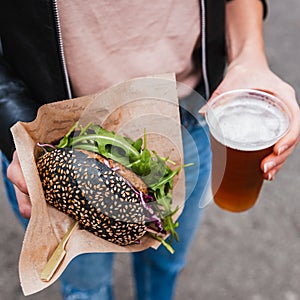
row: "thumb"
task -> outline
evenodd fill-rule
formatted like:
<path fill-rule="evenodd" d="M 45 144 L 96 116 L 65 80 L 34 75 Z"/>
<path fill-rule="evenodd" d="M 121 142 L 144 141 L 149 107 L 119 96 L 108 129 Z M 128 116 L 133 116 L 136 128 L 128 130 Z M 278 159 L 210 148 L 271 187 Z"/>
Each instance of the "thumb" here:
<path fill-rule="evenodd" d="M 206 104 L 202 106 L 198 112 L 202 117 L 205 117 L 206 112 L 208 108 L 208 104 Z"/>
<path fill-rule="evenodd" d="M 225 92 L 227 91 L 223 89 L 222 86 L 223 85 L 219 85 L 212 94 L 208 101 L 209 102 L 216 97 L 224 93 Z"/>
<path fill-rule="evenodd" d="M 215 98 L 216 97 L 222 94 L 223 93 L 225 92 L 223 91 L 221 86 L 219 85 L 212 94 L 206 104 L 202 106 L 200 110 L 199 109 L 199 113 L 201 116 L 205 116 L 206 112 L 207 111 L 209 102 Z"/>

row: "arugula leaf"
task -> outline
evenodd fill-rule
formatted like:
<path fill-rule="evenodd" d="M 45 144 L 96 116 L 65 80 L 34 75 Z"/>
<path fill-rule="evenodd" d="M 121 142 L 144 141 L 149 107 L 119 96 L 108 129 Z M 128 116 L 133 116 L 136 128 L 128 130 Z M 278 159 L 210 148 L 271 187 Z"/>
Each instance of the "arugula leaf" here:
<path fill-rule="evenodd" d="M 141 151 L 143 142 L 142 138 L 140 138 L 138 139 L 132 143 L 132 145 L 137 151 Z"/>
<path fill-rule="evenodd" d="M 59 143 L 56 147 L 59 148 L 64 148 L 69 146 L 69 138 L 70 136 L 78 126 L 78 122 L 76 122 L 70 129 L 66 135 L 61 139 Z"/>

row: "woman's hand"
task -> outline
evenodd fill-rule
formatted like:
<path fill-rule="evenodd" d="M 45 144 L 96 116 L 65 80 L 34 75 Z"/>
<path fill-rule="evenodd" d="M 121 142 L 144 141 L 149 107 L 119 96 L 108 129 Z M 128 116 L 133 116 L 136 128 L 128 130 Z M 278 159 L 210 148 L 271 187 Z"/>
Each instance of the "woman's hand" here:
<path fill-rule="evenodd" d="M 230 64 L 226 75 L 221 83 L 212 95 L 211 99 L 220 94 L 234 89 L 247 88 L 261 90 L 270 93 L 279 98 L 286 104 L 290 111 L 291 115 L 291 119 L 290 128 L 287 134 L 276 143 L 273 149 L 273 153 L 262 160 L 261 164 L 261 168 L 264 174 L 264 179 L 273 180 L 276 174 L 283 165 L 286 160 L 293 151 L 299 141 L 300 135 L 300 113 L 299 106 L 296 100 L 295 90 L 290 85 L 283 81 L 271 71 L 267 65 L 263 64 L 261 65 L 255 61 L 247 60 L 247 63 L 235 61 Z"/>
<path fill-rule="evenodd" d="M 213 92 L 212 98 L 223 92 L 235 89 L 248 88 L 262 90 L 270 93 L 284 101 L 291 113 L 291 120 L 290 129 L 286 135 L 276 143 L 272 154 L 263 159 L 261 163 L 261 168 L 264 173 L 264 178 L 272 180 L 285 161 L 292 152 L 299 141 L 300 129 L 300 113 L 294 90 L 290 85 L 283 81 L 270 70 L 264 50 L 263 29 L 263 6 L 261 1 L 236 0 L 227 2 L 226 7 L 226 38 L 228 61 L 229 63 L 226 76 L 214 93 Z"/>
<path fill-rule="evenodd" d="M 20 214 L 25 218 L 29 219 L 31 215 L 31 205 L 28 193 L 28 190 L 25 181 L 24 176 L 22 172 L 18 156 L 15 150 L 13 157 L 13 159 L 7 170 L 7 176 L 9 180 L 13 183 L 19 208 Z"/>

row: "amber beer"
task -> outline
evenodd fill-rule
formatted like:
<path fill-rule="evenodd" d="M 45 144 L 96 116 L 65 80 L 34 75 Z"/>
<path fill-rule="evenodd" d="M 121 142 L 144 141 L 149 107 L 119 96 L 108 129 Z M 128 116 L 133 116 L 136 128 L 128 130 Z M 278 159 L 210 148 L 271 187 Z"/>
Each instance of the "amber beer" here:
<path fill-rule="evenodd" d="M 260 168 L 260 161 L 265 157 L 272 152 L 272 146 L 265 149 L 254 151 L 244 151 L 231 148 L 227 146 L 224 150 L 220 148 L 225 147 L 220 143 L 212 136 L 211 138 L 211 142 L 213 154 L 213 162 L 212 167 L 213 171 L 212 182 L 212 188 L 214 196 L 214 202 L 224 209 L 234 212 L 244 211 L 252 207 L 255 203 L 259 195 L 263 182 L 263 177 Z M 226 162 L 225 167 L 222 167 L 223 161 L 220 161 L 219 151 L 226 151 Z"/>
<path fill-rule="evenodd" d="M 288 129 L 289 123 L 289 114 L 285 105 L 278 99 L 266 93 L 253 90 L 237 90 L 225 93 L 215 98 L 209 106 L 206 117 L 210 129 L 211 137 L 211 144 L 213 156 L 212 171 L 212 189 L 215 203 L 223 209 L 233 212 L 241 212 L 247 210 L 253 206 L 258 198 L 263 182 L 263 175 L 260 166 L 262 159 L 272 153 L 274 144 L 285 134 Z"/>

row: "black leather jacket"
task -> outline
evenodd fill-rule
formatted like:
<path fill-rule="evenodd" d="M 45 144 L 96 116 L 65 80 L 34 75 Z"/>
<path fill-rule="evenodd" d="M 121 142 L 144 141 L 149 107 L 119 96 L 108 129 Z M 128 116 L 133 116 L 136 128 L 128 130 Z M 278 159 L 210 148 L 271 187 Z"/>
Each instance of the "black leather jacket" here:
<path fill-rule="evenodd" d="M 2 55 L 0 55 L 0 148 L 10 159 L 14 147 L 9 129 L 16 121 L 30 121 L 35 118 L 38 107 L 43 104 L 72 97 L 71 88 L 65 63 L 62 48 L 58 13 L 56 0 L 1 0 L 0 5 L 0 34 L 2 45 Z M 198 47 L 194 53 L 194 59 L 202 69 L 203 80 L 207 97 L 214 90 L 222 78 L 226 60 L 225 43 L 225 0 L 200 0 L 201 28 L 202 36 Z"/>

